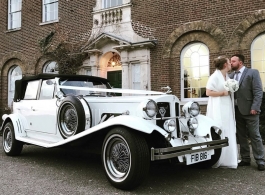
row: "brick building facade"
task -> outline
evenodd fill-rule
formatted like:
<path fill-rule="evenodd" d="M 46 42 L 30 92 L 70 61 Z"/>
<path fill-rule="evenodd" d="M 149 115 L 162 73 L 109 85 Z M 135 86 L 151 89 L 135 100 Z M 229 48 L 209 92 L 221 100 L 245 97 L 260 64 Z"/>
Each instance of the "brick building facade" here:
<path fill-rule="evenodd" d="M 15 67 L 20 67 L 22 75 L 34 75 L 44 71 L 44 66 L 52 60 L 42 56 L 39 50 L 38 41 L 54 30 L 54 24 L 58 25 L 62 31 L 70 32 L 72 40 L 88 39 L 89 43 L 83 51 L 89 54 L 76 73 L 100 76 L 111 79 L 114 85 L 125 88 L 161 90 L 161 87 L 170 86 L 174 94 L 178 96 L 182 103 L 194 99 L 203 104 L 207 104 L 207 97 L 203 96 L 208 76 L 215 70 L 212 64 L 213 59 L 221 55 L 229 56 L 235 53 L 243 53 L 246 58 L 245 65 L 259 69 L 263 83 L 265 89 L 265 0 L 191 0 L 77 0 L 49 0 L 44 1 L 22 0 L 21 7 L 12 12 L 11 7 L 21 0 L 0 0 L 0 69 L 1 73 L 0 86 L 0 114 L 9 112 L 12 87 L 11 71 Z M 58 16 L 53 15 L 51 20 L 46 18 L 45 12 L 49 13 L 44 8 L 54 10 L 49 3 L 56 3 L 58 10 Z M 20 11 L 20 23 L 13 26 L 12 16 L 16 14 L 16 10 Z"/>

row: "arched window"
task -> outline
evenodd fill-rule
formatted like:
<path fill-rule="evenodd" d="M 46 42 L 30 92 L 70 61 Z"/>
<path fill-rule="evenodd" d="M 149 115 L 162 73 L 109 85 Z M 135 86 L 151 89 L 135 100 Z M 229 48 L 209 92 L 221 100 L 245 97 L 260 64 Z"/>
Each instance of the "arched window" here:
<path fill-rule="evenodd" d="M 209 50 L 207 46 L 205 44 L 197 42 L 198 43 L 193 43 L 188 45 L 184 47 L 181 53 L 181 100 L 184 101 L 189 101 L 192 97 L 192 100 L 199 101 L 203 101 L 207 99 L 206 92 L 206 85 L 209 75 Z"/>
<path fill-rule="evenodd" d="M 256 37 L 252 43 L 251 48 L 251 62 L 252 68 L 256 69 L 260 72 L 260 76 L 262 81 L 263 89 L 264 92 L 265 90 L 265 34 L 259 35 L 261 36 Z"/>
<path fill-rule="evenodd" d="M 59 72 L 58 68 L 58 64 L 54 61 L 52 61 L 47 63 L 46 63 L 43 68 L 43 73 L 58 74 Z"/>
<path fill-rule="evenodd" d="M 11 106 L 11 102 L 13 101 L 15 89 L 15 81 L 22 78 L 22 71 L 20 67 L 16 65 L 15 65 L 11 67 L 8 73 L 8 104 L 9 108 Z"/>

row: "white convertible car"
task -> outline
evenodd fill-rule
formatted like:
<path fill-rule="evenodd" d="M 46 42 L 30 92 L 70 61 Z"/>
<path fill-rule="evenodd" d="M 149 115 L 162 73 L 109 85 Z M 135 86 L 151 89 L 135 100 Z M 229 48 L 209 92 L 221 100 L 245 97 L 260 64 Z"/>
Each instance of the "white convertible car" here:
<path fill-rule="evenodd" d="M 3 139 L 3 148 L 6 155 L 13 156 L 20 154 L 24 144 L 31 144 L 47 148 L 62 147 L 84 147 L 93 150 L 100 148 L 103 166 L 107 178 L 112 185 L 121 189 L 131 189 L 137 187 L 148 174 L 150 162 L 167 159 L 173 159 L 180 163 L 201 167 L 211 167 L 219 159 L 222 147 L 228 146 L 228 139 L 223 137 L 221 129 L 209 118 L 200 114 L 199 104 L 195 102 L 188 102 L 182 107 L 183 114 L 181 115 L 178 97 L 170 94 L 170 88 L 167 93 L 152 91 L 116 89 L 112 89 L 106 79 L 90 76 L 70 75 L 41 74 L 34 76 L 26 76 L 15 82 L 15 94 L 11 114 L 2 116 L 3 122 L 1 128 Z"/>

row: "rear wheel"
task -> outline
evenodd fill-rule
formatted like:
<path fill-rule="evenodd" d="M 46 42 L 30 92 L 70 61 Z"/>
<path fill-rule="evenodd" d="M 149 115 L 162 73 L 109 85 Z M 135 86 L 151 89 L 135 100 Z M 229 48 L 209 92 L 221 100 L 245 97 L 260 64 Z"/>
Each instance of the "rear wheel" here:
<path fill-rule="evenodd" d="M 150 157 L 147 143 L 143 136 L 132 130 L 125 128 L 121 127 L 117 127 L 110 131 L 107 135 L 104 141 L 102 152 L 102 159 L 104 167 L 105 173 L 110 183 L 117 188 L 127 190 L 133 189 L 134 188 L 141 184 L 141 183 L 146 177 L 148 173 L 150 164 Z"/>
<path fill-rule="evenodd" d="M 22 150 L 23 146 L 23 143 L 19 141 L 16 140 L 15 137 L 13 125 L 11 122 L 9 122 L 4 126 L 3 135 L 3 148 L 6 155 L 11 156 L 15 156 L 20 154 Z"/>

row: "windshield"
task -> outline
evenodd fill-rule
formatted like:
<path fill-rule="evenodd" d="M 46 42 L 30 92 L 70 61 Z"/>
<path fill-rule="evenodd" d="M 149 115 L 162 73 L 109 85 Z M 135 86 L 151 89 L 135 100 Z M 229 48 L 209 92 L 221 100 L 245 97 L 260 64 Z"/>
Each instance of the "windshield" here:
<path fill-rule="evenodd" d="M 110 88 L 109 84 L 106 82 L 98 81 L 80 80 L 64 79 L 60 79 L 59 81 L 59 85 L 63 86 L 80 87 L 93 88 L 108 89 Z M 76 95 L 91 96 L 95 95 L 96 96 L 107 96 L 110 95 L 106 92 L 90 91 L 92 90 L 86 89 L 88 90 L 70 89 L 61 89 L 62 92 L 66 95 Z"/>

